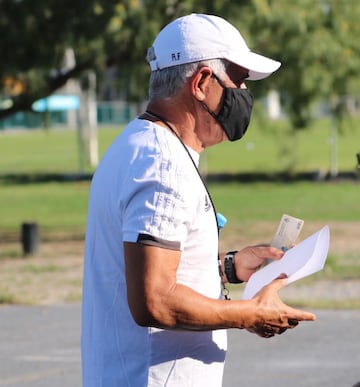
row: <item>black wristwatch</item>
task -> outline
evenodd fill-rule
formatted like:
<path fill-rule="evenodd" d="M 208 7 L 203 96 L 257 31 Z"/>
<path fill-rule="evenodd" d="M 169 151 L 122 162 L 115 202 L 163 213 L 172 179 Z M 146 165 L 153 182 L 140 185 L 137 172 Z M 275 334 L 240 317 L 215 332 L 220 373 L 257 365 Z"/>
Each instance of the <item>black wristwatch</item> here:
<path fill-rule="evenodd" d="M 238 251 L 229 251 L 231 252 L 227 252 L 224 258 L 224 270 L 229 283 L 242 283 L 243 281 L 238 279 L 236 275 L 235 266 L 234 259 L 235 261 L 235 255 Z"/>

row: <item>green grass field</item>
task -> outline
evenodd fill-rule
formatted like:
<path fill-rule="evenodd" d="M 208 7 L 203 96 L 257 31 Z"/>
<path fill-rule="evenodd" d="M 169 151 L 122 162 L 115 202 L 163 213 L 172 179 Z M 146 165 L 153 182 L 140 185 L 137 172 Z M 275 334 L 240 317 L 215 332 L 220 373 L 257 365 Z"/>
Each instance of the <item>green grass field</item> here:
<path fill-rule="evenodd" d="M 89 181 L 44 181 L 34 178 L 27 181 L 15 178 L 24 175 L 39 177 L 49 174 L 79 173 L 79 158 L 76 132 L 69 130 L 25 131 L 0 132 L 0 259 L 17 258 L 21 257 L 20 249 L 13 246 L 19 239 L 21 223 L 31 221 L 38 223 L 42 240 L 50 241 L 76 239 L 82 240 L 85 232 Z M 312 231 L 327 223 L 331 224 L 332 244 L 325 271 L 320 274 L 322 278 L 355 279 L 360 277 L 359 244 L 358 230 L 360 223 L 360 180 L 337 181 L 312 181 L 232 183 L 209 182 L 208 187 L 218 211 L 227 216 L 228 224 L 222 233 L 220 243 L 228 247 L 238 243 L 266 242 L 271 238 L 283 212 L 305 219 L 305 227 L 301 237 L 306 237 Z M 225 173 L 259 172 L 270 173 L 282 171 L 288 162 L 284 155 L 291 154 L 297 161 L 295 172 L 320 171 L 326 173 L 329 169 L 329 123 L 321 121 L 318 125 L 298 133 L 295 138 L 289 137 L 284 122 L 279 122 L 267 131 L 253 124 L 243 141 L 235 143 L 224 143 L 209 149 L 202 156 L 201 171 L 211 173 Z M 360 132 L 349 128 L 343 135 L 338 137 L 338 166 L 340 171 L 355 172 L 356 162 L 355 154 L 360 151 Z M 99 150 L 100 157 L 121 129 L 99 129 Z M 3 302 L 10 302 L 6 293 L 0 291 L 0 304 L 1 296 L 5 297 Z M 11 242 L 11 247 L 6 247 L 5 241 Z M 15 179 L 4 179 L 9 174 Z M 88 167 L 85 172 L 92 173 L 92 169 Z M 52 266 L 48 264 L 45 270 L 50 270 Z"/>
<path fill-rule="evenodd" d="M 277 221 L 284 212 L 312 221 L 346 221 L 353 222 L 360 221 L 359 184 L 353 183 L 322 183 L 300 182 L 289 184 L 261 183 L 247 184 L 210 184 L 209 188 L 218 211 L 222 213 L 233 223 L 244 221 Z M 29 221 L 35 221 L 42 225 L 43 230 L 76 233 L 84 231 L 85 225 L 89 182 L 51 182 L 47 183 L 17 184 L 2 185 L 0 191 L 0 206 L 1 210 L 0 225 L 0 232 L 18 230 L 22 222 Z"/>
<path fill-rule="evenodd" d="M 273 221 L 286 212 L 311 220 L 358 221 L 360 217 L 359 185 L 355 182 L 330 183 L 299 182 L 290 184 L 272 183 L 212 183 L 209 187 L 218 211 L 225 213 L 234 223 L 245 219 Z M 45 230 L 76 232 L 83 231 L 85 226 L 89 182 L 51 182 L 21 184 L 0 182 L 0 233 L 17 230 L 22 222 L 31 220 L 39 222 Z M 79 171 L 79 158 L 76 132 L 67 130 L 0 132 L 0 175 L 59 173 L 75 173 Z M 278 155 L 285 146 L 286 128 L 283 122 L 278 122 L 278 129 L 273 127 L 266 131 L 256 126 L 251 127 L 243 140 L 236 143 L 224 143 L 205 151 L 202 156 L 201 169 L 210 173 L 228 172 L 232 173 L 251 172 L 281 172 L 282 158 Z M 318 126 L 299 132 L 296 137 L 298 158 L 297 171 L 328 170 L 329 158 L 329 133 L 326 121 L 319 121 Z M 354 171 L 356 162 L 355 155 L 360 149 L 360 131 L 349 130 L 338 138 L 338 156 L 339 170 Z M 99 129 L 99 151 L 100 157 L 121 129 Z M 87 172 L 92 172 L 92 168 L 87 168 Z"/>
<path fill-rule="evenodd" d="M 285 121 L 271 122 L 266 129 L 261 128 L 263 124 L 254 120 L 245 136 L 241 141 L 233 143 L 226 142 L 206 150 L 202 155 L 201 168 L 205 171 L 213 173 L 226 172 L 234 173 L 259 171 L 264 172 L 278 172 L 284 170 L 292 160 L 297 161 L 293 170 L 303 172 L 316 170 L 327 172 L 330 166 L 331 123 L 327 120 L 319 120 L 306 130 L 299 131 L 294 135 L 290 135 Z M 39 173 L 58 172 L 62 173 L 79 171 L 79 156 L 77 135 L 76 131 L 66 130 L 32 131 L 4 133 L 0 132 L 0 174 L 11 173 Z M 353 171 L 356 166 L 356 153 L 360 152 L 360 128 L 356 128 L 358 121 L 350 121 L 342 133 L 337 136 L 337 162 L 339 171 Z M 100 157 L 119 132 L 121 128 L 103 129 L 99 129 L 99 151 Z"/>
<path fill-rule="evenodd" d="M 288 184 L 278 183 L 260 183 L 242 184 L 238 183 L 224 184 L 212 184 L 208 187 L 213 196 L 217 209 L 233 222 L 238 222 L 242 220 L 263 221 L 275 221 L 285 212 L 307 220 L 316 222 L 323 221 L 360 221 L 360 208 L 359 195 L 360 185 L 352 182 L 332 183 L 297 182 Z"/>
<path fill-rule="evenodd" d="M 233 172 L 233 173 L 258 171 L 263 172 L 280 172 L 292 164 L 294 172 L 302 172 L 315 171 L 328 172 L 330 168 L 330 161 L 333 156 L 331 152 L 333 140 L 331 122 L 325 119 L 317 121 L 307 129 L 294 132 L 289 130 L 286 121 L 271 122 L 266 129 L 262 128 L 262 124 L 255 120 L 250 126 L 244 138 L 237 143 L 224 142 L 206 151 L 205 166 L 211 172 Z M 355 121 L 349 121 L 342 133 L 337 135 L 336 148 L 338 171 L 352 171 L 356 166 L 356 153 L 360 152 L 360 128 Z"/>

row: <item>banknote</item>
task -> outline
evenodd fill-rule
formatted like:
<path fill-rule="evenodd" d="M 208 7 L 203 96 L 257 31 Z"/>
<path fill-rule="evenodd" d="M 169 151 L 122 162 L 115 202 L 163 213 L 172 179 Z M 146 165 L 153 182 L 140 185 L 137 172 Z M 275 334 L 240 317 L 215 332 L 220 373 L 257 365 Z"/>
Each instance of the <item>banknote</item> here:
<path fill-rule="evenodd" d="M 294 245 L 300 233 L 304 223 L 304 220 L 285 214 L 284 214 L 281 219 L 280 223 L 271 243 L 271 245 L 276 247 L 280 249 L 285 252 Z"/>

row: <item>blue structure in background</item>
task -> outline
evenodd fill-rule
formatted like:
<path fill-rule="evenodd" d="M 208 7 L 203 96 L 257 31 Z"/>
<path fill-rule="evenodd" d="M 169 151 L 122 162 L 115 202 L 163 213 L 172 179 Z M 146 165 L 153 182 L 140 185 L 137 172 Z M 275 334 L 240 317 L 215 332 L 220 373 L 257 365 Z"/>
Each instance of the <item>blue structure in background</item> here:
<path fill-rule="evenodd" d="M 31 106 L 35 112 L 49 112 L 55 111 L 78 110 L 80 107 L 80 98 L 75 95 L 53 95 L 46 98 L 38 100 Z"/>
<path fill-rule="evenodd" d="M 77 107 L 77 101 L 73 98 L 66 100 L 57 97 L 73 97 L 79 98 L 76 96 L 54 95 L 47 98 L 36 101 L 33 106 L 34 112 L 19 112 L 3 120 L 0 120 L 0 130 L 5 129 L 17 128 L 32 129 L 43 127 L 43 112 L 48 111 L 50 126 L 67 125 L 67 109 L 73 109 Z M 131 120 L 133 116 L 131 105 L 124 101 L 118 102 L 119 101 L 104 102 L 97 102 L 97 117 L 98 125 L 118 125 L 125 124 Z M 66 108 L 66 110 L 57 108 L 59 104 Z M 47 102 L 48 110 L 44 110 Z M 50 101 L 45 102 L 45 101 L 50 99 Z"/>

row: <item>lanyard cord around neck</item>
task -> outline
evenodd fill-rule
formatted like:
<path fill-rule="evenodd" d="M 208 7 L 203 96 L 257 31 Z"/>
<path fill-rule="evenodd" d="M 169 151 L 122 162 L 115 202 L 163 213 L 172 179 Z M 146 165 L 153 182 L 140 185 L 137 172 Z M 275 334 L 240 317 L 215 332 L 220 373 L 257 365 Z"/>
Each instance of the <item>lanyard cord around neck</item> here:
<path fill-rule="evenodd" d="M 218 232 L 218 237 L 219 235 L 220 229 L 217 217 L 216 209 L 209 191 L 201 175 L 199 170 L 192 157 L 187 147 L 182 140 L 179 135 L 175 130 L 168 122 L 168 121 L 161 116 L 146 109 L 146 113 L 150 115 L 159 120 L 169 128 L 171 132 L 175 135 L 182 145 L 190 159 L 201 181 L 211 203 L 214 214 Z M 218 254 L 218 263 L 219 275 L 221 280 L 224 274 L 221 267 L 221 260 Z M 228 290 L 223 282 L 223 289 L 222 293 L 225 299 L 230 300 L 228 296 Z"/>
<path fill-rule="evenodd" d="M 218 222 L 217 219 L 216 210 L 213 201 L 206 185 L 201 175 L 199 170 L 194 161 L 187 147 L 182 140 L 179 135 L 175 130 L 163 117 L 148 110 L 146 110 L 146 113 L 158 119 L 167 126 L 174 135 L 175 135 L 182 145 L 190 159 L 208 195 L 214 214 L 218 231 L 219 232 Z"/>

